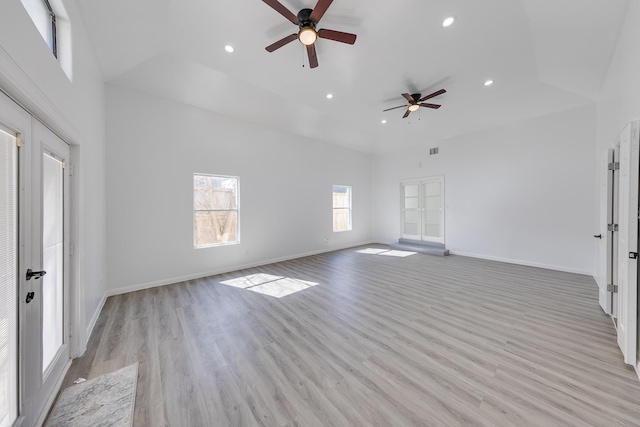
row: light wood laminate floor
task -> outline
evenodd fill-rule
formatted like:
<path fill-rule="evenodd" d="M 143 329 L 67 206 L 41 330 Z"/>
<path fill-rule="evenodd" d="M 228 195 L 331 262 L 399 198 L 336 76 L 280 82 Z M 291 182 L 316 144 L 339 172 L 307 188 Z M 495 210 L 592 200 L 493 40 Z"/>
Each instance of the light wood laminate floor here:
<path fill-rule="evenodd" d="M 440 257 L 418 254 L 406 257 L 360 254 L 353 248 L 108 298 L 92 335 L 85 356 L 73 362 L 63 387 L 69 386 L 76 377 L 91 378 L 140 361 L 134 426 L 459 426 L 640 426 L 640 383 L 633 369 L 623 363 L 612 322 L 598 306 L 597 286 L 591 277 L 456 256 Z M 305 290 L 280 298 L 220 283 L 258 273 L 317 283 Z"/>

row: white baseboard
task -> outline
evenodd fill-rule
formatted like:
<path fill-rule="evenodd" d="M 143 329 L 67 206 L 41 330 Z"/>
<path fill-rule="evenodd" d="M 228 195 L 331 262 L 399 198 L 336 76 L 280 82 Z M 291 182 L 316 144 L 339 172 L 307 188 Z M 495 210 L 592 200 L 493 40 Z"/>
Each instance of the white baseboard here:
<path fill-rule="evenodd" d="M 113 289 L 107 291 L 106 296 L 107 297 L 133 292 L 146 289 L 168 285 L 185 281 L 197 279 L 231 272 L 290 260 L 340 250 L 346 249 L 359 246 L 375 244 L 373 241 L 365 241 L 367 242 L 356 243 L 328 248 L 284 257 L 274 258 L 253 263 L 238 265 L 220 269 L 203 272 L 182 276 L 169 278 L 156 281 L 121 287 Z"/>
<path fill-rule="evenodd" d="M 481 254 L 477 254 L 458 251 L 450 250 L 450 254 L 494 261 L 540 268 L 570 273 L 594 276 L 594 272 L 580 269 L 576 269 L 569 267 L 547 264 L 527 261 L 507 258 L 497 257 Z"/>
<path fill-rule="evenodd" d="M 91 334 L 96 324 L 108 296 L 106 292 L 105 292 L 93 315 L 89 324 L 86 330 L 86 339 L 87 343 L 85 343 L 85 349 L 91 336 Z"/>

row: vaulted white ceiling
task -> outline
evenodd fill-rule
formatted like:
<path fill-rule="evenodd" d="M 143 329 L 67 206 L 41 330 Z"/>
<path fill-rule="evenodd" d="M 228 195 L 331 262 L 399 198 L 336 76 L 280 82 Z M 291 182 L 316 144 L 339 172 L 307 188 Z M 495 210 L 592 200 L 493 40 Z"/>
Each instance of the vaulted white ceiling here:
<path fill-rule="evenodd" d="M 335 0 L 317 26 L 359 35 L 353 46 L 322 39 L 316 43 L 319 68 L 309 69 L 303 45 L 295 41 L 270 54 L 264 48 L 298 29 L 260 0 L 78 0 L 84 21 L 107 82 L 299 135 L 370 152 L 387 152 L 418 145 L 432 145 L 441 139 L 593 103 L 601 87 L 628 5 L 628 0 L 391 0 Z M 428 101 L 444 105 L 438 110 L 422 109 L 403 120 L 404 108 L 382 113 L 383 109 L 406 104 L 401 92 L 426 94 L 444 88 L 448 93 Z M 313 8 L 317 0 L 281 0 L 295 15 L 301 8 Z M 455 15 L 456 21 L 449 29 L 441 26 L 444 17 Z M 223 49 L 228 43 L 236 49 L 231 55 Z M 484 87 L 487 78 L 495 81 L 494 86 Z"/>

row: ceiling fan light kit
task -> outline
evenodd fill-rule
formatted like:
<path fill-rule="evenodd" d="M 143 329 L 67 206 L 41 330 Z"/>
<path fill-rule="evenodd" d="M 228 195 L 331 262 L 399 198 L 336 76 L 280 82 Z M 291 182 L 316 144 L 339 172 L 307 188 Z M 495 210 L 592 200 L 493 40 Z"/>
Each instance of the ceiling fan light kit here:
<path fill-rule="evenodd" d="M 315 30 L 311 27 L 303 27 L 298 34 L 298 38 L 300 42 L 306 46 L 307 46 L 311 45 L 315 43 L 317 39 L 317 34 Z"/>
<path fill-rule="evenodd" d="M 299 27 L 299 31 L 284 38 L 266 47 L 267 52 L 272 52 L 291 42 L 296 39 L 306 46 L 307 52 L 309 59 L 310 68 L 316 68 L 318 64 L 316 53 L 315 44 L 318 38 L 322 38 L 353 45 L 358 37 L 354 34 L 326 29 L 321 29 L 316 32 L 316 26 L 326 11 L 334 0 L 319 0 L 313 10 L 307 8 L 300 10 L 296 16 L 277 0 L 264 0 L 262 1 L 291 22 Z"/>

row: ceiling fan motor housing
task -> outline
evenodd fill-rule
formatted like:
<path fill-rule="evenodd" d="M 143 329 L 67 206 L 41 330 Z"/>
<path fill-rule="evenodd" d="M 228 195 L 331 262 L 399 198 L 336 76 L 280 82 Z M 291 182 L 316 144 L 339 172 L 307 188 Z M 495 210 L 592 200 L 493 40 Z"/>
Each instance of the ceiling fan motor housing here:
<path fill-rule="evenodd" d="M 312 12 L 312 9 L 306 8 L 301 10 L 300 10 L 297 15 L 298 23 L 300 29 L 307 27 L 311 27 L 315 30 L 316 23 L 315 22 L 311 20 L 310 16 Z"/>
<path fill-rule="evenodd" d="M 421 98 L 421 94 L 417 93 L 413 93 L 415 94 L 411 94 L 411 97 L 415 100 L 413 101 L 418 102 Z"/>

